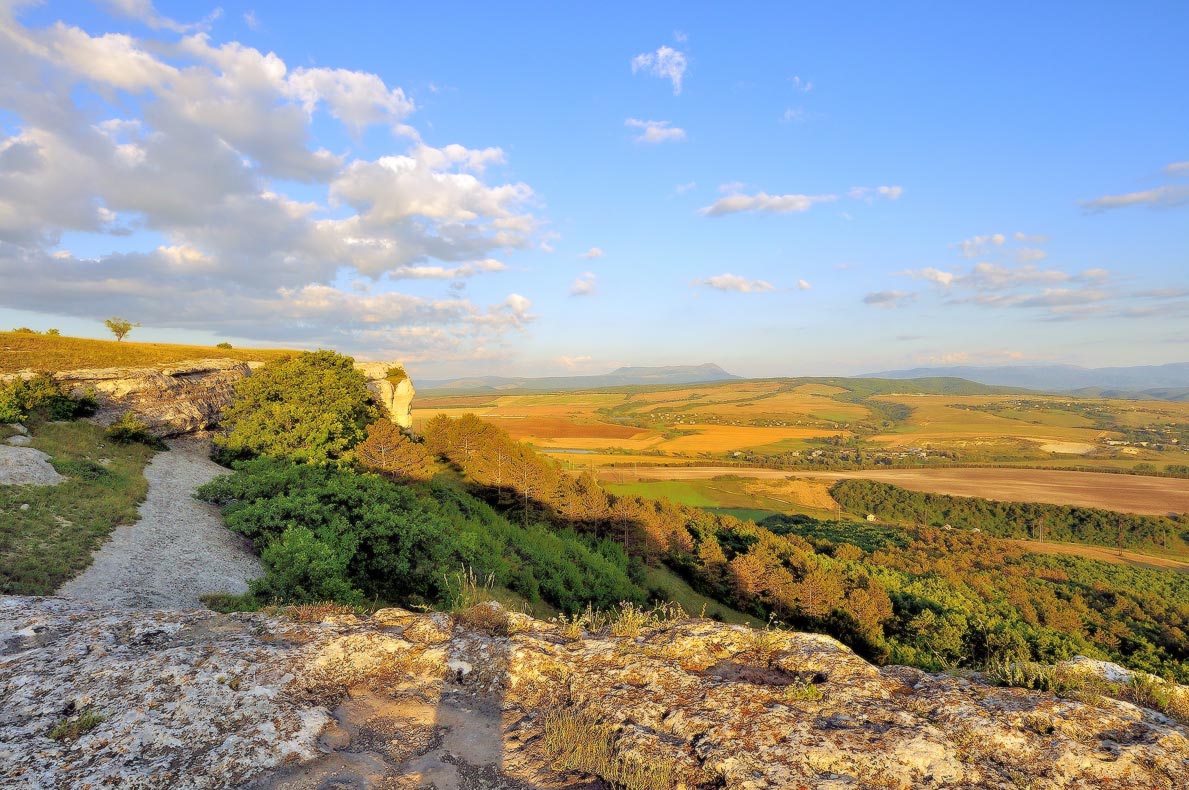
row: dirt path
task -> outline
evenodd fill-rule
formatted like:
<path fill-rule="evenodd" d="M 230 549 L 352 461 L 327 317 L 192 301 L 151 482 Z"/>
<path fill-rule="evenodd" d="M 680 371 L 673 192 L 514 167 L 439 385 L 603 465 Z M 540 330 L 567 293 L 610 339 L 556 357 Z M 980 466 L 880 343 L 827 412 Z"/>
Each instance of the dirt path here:
<path fill-rule="evenodd" d="M 922 492 L 977 497 L 1003 501 L 1034 502 L 1101 508 L 1132 513 L 1154 515 L 1189 512 L 1189 480 L 1129 475 L 1071 471 L 998 468 L 950 468 L 936 469 L 870 470 L 851 472 L 817 472 L 738 467 L 640 467 L 636 472 L 623 469 L 604 469 L 599 476 L 606 480 L 684 480 L 707 479 L 722 475 L 734 475 L 745 478 L 772 479 L 795 477 L 833 480 L 858 478 L 879 481 Z"/>
<path fill-rule="evenodd" d="M 182 609 L 201 608 L 199 594 L 216 592 L 245 593 L 248 580 L 263 574 L 259 562 L 243 539 L 225 528 L 217 509 L 192 497 L 194 488 L 227 471 L 209 460 L 209 445 L 205 439 L 188 438 L 170 441 L 170 451 L 157 454 L 144 470 L 149 484 L 147 498 L 139 507 L 140 519 L 135 525 L 117 527 L 110 540 L 94 553 L 92 563 L 83 573 L 65 583 L 55 594 L 65 597 L 97 601 L 122 607 L 148 609 Z"/>

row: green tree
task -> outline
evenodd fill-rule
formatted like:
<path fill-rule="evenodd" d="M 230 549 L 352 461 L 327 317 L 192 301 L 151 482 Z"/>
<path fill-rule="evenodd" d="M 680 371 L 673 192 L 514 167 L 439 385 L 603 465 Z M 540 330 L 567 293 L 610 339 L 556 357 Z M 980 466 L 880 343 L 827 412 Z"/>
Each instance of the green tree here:
<path fill-rule="evenodd" d="M 133 323 L 119 317 L 112 317 L 104 321 L 105 326 L 115 335 L 117 342 L 122 341 L 125 336 L 134 328 L 139 327 L 140 323 Z"/>
<path fill-rule="evenodd" d="M 227 434 L 216 439 L 216 446 L 224 458 L 264 455 L 286 457 L 299 462 L 324 463 L 339 458 L 365 438 L 367 425 L 379 416 L 378 409 L 371 399 L 364 376 L 354 369 L 352 358 L 329 351 L 316 351 L 266 364 L 238 384 L 233 402 L 226 410 L 223 421 Z"/>

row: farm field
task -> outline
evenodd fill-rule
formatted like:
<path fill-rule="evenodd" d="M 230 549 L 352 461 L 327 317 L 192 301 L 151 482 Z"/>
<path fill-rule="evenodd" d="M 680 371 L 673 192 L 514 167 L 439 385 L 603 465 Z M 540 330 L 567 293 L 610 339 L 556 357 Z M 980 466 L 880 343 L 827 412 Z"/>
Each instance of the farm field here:
<path fill-rule="evenodd" d="M 1011 540 L 1010 542 L 1031 552 L 1075 556 L 1119 565 L 1160 570 L 1172 570 L 1182 573 L 1189 573 L 1189 563 L 1166 557 L 1143 554 L 1132 551 L 1119 551 L 1112 549 L 1088 545 L 1027 540 Z"/>
<path fill-rule="evenodd" d="M 606 480 L 614 480 L 616 475 L 640 481 L 697 481 L 729 476 L 774 481 L 794 476 L 832 482 L 841 479 L 869 479 L 916 491 L 1005 501 L 1034 502 L 1099 508 L 1148 515 L 1189 512 L 1189 480 L 1182 479 L 1038 469 L 946 468 L 825 472 L 766 469 L 744 469 L 733 467 L 642 467 L 635 470 L 603 470 L 600 475 Z"/>
<path fill-rule="evenodd" d="M 787 468 L 792 471 L 940 465 L 1011 465 L 1127 469 L 1150 463 L 1150 471 L 1189 465 L 1189 403 L 1111 400 L 1000 391 L 956 379 L 885 381 L 873 379 L 765 379 L 708 384 L 612 388 L 594 391 L 433 396 L 432 392 L 419 395 L 414 405 L 415 429 L 439 413 L 455 417 L 472 412 L 572 468 L 736 463 Z"/>

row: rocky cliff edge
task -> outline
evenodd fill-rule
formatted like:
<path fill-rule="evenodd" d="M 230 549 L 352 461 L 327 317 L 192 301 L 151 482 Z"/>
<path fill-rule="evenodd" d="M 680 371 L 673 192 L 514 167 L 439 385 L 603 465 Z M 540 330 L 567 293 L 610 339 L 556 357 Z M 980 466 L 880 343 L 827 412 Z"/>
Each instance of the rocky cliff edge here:
<path fill-rule="evenodd" d="M 98 405 L 97 419 L 104 424 L 115 421 L 123 413 L 130 412 L 159 436 L 166 437 L 193 433 L 216 427 L 234 395 L 236 382 L 246 377 L 263 363 L 217 358 L 185 361 L 156 367 L 83 369 L 57 372 L 52 375 L 76 395 L 92 394 Z M 404 428 L 411 428 L 411 406 L 415 391 L 399 363 L 393 362 L 355 363 L 355 368 L 364 374 L 369 392 L 388 418 Z M 32 378 L 35 374 L 32 369 L 0 377 L 0 383 L 12 377 Z M 400 370 L 400 376 L 389 376 L 392 370 Z"/>
<path fill-rule="evenodd" d="M 666 788 L 1183 788 L 1189 785 L 1189 741 L 1186 729 L 1154 711 L 1088 693 L 1075 700 L 898 667 L 875 668 L 831 638 L 813 634 L 759 631 L 692 618 L 596 637 L 482 605 L 460 618 L 387 609 L 363 619 L 306 609 L 286 614 L 128 613 L 59 598 L 0 598 L 0 785 L 6 787 L 253 788 L 599 788 L 603 778 L 636 790 Z"/>

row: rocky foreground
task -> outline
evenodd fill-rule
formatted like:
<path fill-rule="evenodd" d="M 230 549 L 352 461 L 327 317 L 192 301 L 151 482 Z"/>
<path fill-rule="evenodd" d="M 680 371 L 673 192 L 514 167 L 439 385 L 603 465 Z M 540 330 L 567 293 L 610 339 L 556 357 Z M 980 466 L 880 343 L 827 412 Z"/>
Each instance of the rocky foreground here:
<path fill-rule="evenodd" d="M 484 606 L 459 619 L 387 608 L 366 619 L 309 612 L 293 615 L 116 611 L 61 598 L 0 598 L 0 786 L 18 788 L 95 787 L 146 788 L 593 788 L 615 786 L 646 790 L 674 787 L 757 788 L 1182 788 L 1189 786 L 1189 731 L 1155 712 L 1089 693 L 1071 700 L 900 667 L 875 668 L 828 636 L 765 632 L 693 618 L 597 637 Z"/>

